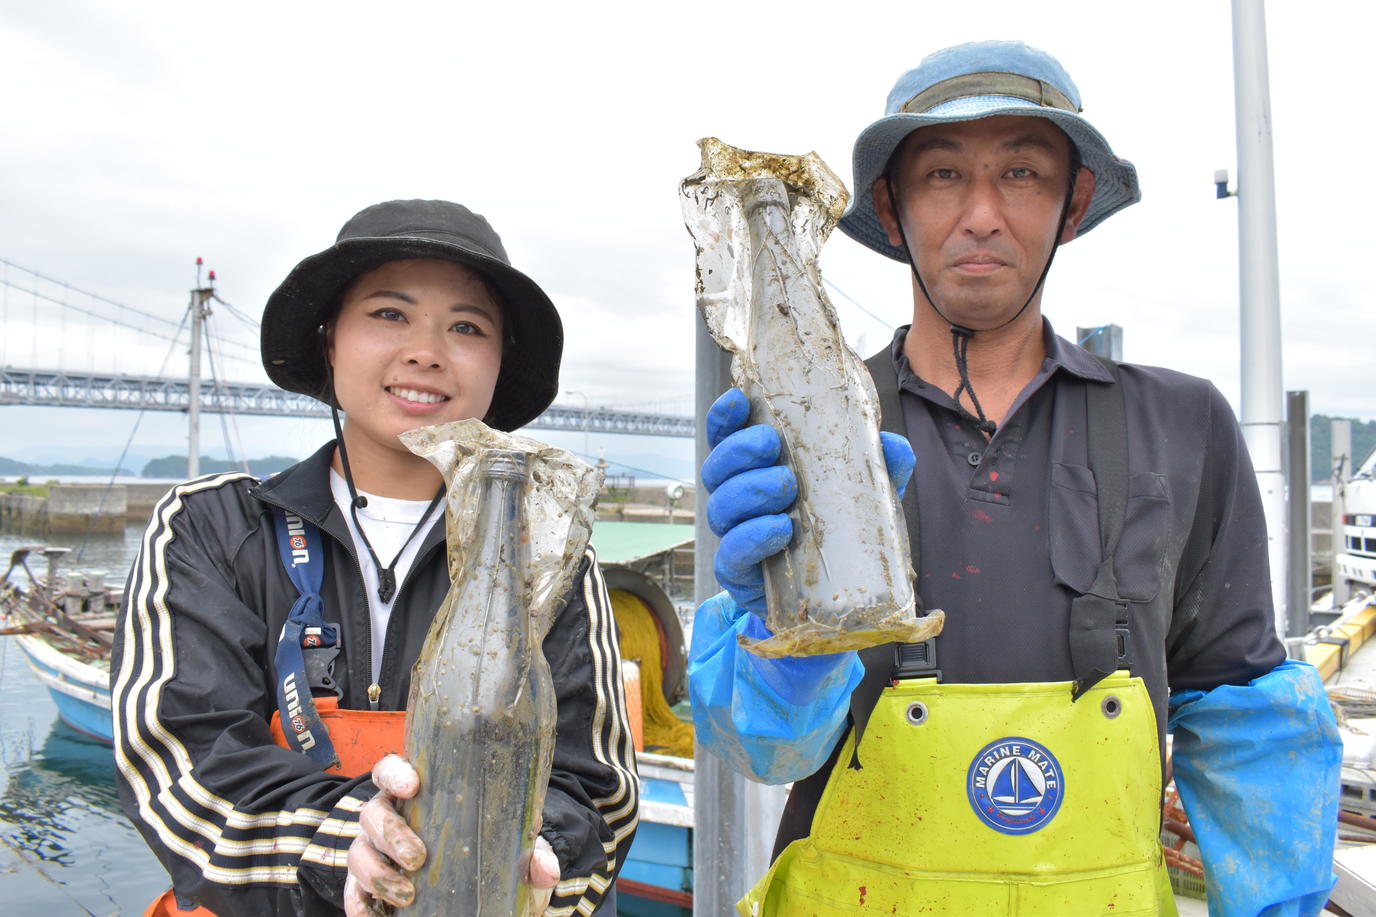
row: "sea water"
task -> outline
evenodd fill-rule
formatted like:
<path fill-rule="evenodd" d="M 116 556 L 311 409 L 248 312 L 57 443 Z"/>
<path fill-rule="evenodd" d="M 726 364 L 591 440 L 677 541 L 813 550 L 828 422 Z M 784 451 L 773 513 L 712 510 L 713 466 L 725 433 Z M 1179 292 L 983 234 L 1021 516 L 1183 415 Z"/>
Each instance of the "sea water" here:
<path fill-rule="evenodd" d="M 137 915 L 169 884 L 165 871 L 119 808 L 112 748 L 100 741 L 82 735 L 61 722 L 49 693 L 32 673 L 19 646 L 9 637 L 0 637 L 0 913 L 19 917 L 81 915 Z M 80 547 L 79 540 L 50 539 L 53 543 L 74 548 L 67 558 L 67 570 L 106 573 L 108 582 L 120 583 L 137 550 L 141 527 L 133 526 L 121 535 L 93 537 Z M 40 539 L 3 533 L 0 537 L 0 573 L 4 572 L 14 548 Z M 29 561 L 36 576 L 47 568 L 43 558 Z M 26 579 L 22 571 L 11 575 L 23 583 Z"/>

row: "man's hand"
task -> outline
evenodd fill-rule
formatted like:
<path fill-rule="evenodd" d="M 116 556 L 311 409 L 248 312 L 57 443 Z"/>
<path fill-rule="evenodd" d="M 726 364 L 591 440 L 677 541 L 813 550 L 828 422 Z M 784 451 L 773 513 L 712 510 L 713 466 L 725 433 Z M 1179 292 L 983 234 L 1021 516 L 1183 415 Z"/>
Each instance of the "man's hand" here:
<path fill-rule="evenodd" d="M 797 497 L 797 481 L 792 470 L 779 462 L 781 443 L 776 429 L 763 423 L 748 427 L 749 402 L 740 390 L 732 387 L 715 401 L 706 415 L 707 437 L 712 450 L 700 469 L 703 483 L 710 494 L 707 510 L 709 527 L 722 538 L 713 562 L 717 579 L 739 606 L 763 618 L 766 612 L 761 561 L 786 547 L 794 532 L 787 512 Z M 892 433 L 881 433 L 881 443 L 890 480 L 901 498 L 916 462 L 907 439 Z"/>
<path fill-rule="evenodd" d="M 396 810 L 395 800 L 413 798 L 419 787 L 419 777 L 410 763 L 398 755 L 387 755 L 376 763 L 371 777 L 379 792 L 361 808 L 359 819 L 360 831 L 350 847 L 347 858 L 348 870 L 344 891 L 346 917 L 371 917 L 381 912 L 377 906 L 380 901 L 402 908 L 414 901 L 415 891 L 412 883 L 399 869 L 414 873 L 425 861 L 427 852 L 423 843 Z M 537 837 L 529 862 L 527 880 L 532 888 L 530 914 L 538 915 L 543 912 L 560 877 L 559 861 L 544 837 Z"/>

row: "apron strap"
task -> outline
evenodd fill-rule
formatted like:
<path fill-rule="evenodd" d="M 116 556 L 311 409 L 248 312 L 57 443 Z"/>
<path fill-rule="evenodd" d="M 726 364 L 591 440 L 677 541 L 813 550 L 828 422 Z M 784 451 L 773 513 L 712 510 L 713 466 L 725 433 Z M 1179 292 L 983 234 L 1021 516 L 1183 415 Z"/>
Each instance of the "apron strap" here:
<path fill-rule="evenodd" d="M 1086 409 L 1088 464 L 1096 481 L 1102 554 L 1095 580 L 1088 591 L 1072 600 L 1069 625 L 1069 647 L 1073 678 L 1072 699 L 1077 699 L 1106 676 L 1129 664 L 1128 604 L 1119 595 L 1113 561 L 1126 514 L 1128 466 L 1126 413 L 1117 363 L 1100 358 L 1113 377 L 1113 383 L 1086 383 L 1083 387 Z M 857 750 L 870 714 L 881 693 L 895 678 L 938 677 L 936 637 L 921 644 L 886 644 L 859 651 L 866 672 L 850 698 L 850 716 L 855 732 Z M 865 361 L 879 396 L 882 431 L 908 435 L 890 346 Z M 920 520 L 915 487 L 909 486 L 902 502 L 916 573 L 920 557 Z M 1052 380 L 1061 416 L 1065 416 L 1066 402 L 1078 388 L 1063 378 Z M 848 763 L 851 768 L 859 768 L 858 754 Z"/>
<path fill-rule="evenodd" d="M 886 643 L 858 651 L 864 666 L 864 675 L 850 697 L 850 714 L 855 734 L 855 752 L 847 766 L 859 769 L 858 748 L 870 715 L 885 687 L 889 686 L 906 653 L 914 663 L 929 660 L 935 673 L 936 637 L 919 644 Z M 897 375 L 889 345 L 866 361 L 879 398 L 881 430 L 907 437 L 907 426 L 900 398 Z M 920 522 L 916 486 L 909 484 L 902 501 L 915 575 L 920 558 Z M 922 611 L 920 595 L 917 597 L 919 615 Z"/>
<path fill-rule="evenodd" d="M 1072 700 L 1076 700 L 1106 676 L 1127 664 L 1130 650 L 1128 632 L 1128 603 L 1120 596 L 1114 568 L 1114 558 L 1126 514 L 1128 482 L 1128 457 L 1126 415 L 1119 372 L 1116 363 L 1100 358 L 1113 376 L 1113 383 L 1085 383 L 1088 464 L 1096 484 L 1102 554 L 1096 577 L 1088 591 L 1072 599 L 1069 624 L 1069 648 L 1073 677 Z M 1056 400 L 1068 398 L 1071 387 L 1062 380 L 1056 389 Z"/>

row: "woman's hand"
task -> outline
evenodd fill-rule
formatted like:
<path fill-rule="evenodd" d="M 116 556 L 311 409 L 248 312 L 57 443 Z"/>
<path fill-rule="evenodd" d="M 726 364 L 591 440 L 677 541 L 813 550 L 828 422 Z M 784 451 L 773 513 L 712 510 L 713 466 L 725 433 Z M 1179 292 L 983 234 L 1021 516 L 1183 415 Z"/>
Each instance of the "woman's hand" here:
<path fill-rule="evenodd" d="M 395 800 L 413 798 L 419 786 L 419 777 L 410 763 L 398 755 L 387 755 L 378 761 L 372 772 L 372 779 L 379 792 L 362 807 L 359 817 L 360 831 L 350 847 L 347 857 L 348 871 L 344 891 L 346 917 L 369 917 L 377 912 L 374 902 L 381 901 L 396 906 L 411 904 L 415 894 L 413 884 L 397 867 L 413 873 L 425 862 L 426 847 L 396 810 Z"/>
<path fill-rule="evenodd" d="M 538 917 L 543 914 L 551 899 L 554 887 L 558 883 L 561 874 L 559 864 L 551 846 L 545 838 L 537 836 L 532 852 L 527 878 L 531 891 L 526 913 L 530 917 Z"/>
<path fill-rule="evenodd" d="M 374 766 L 372 779 L 379 792 L 361 808 L 359 819 L 360 831 L 347 853 L 348 873 L 343 893 L 346 917 L 370 917 L 379 913 L 378 901 L 401 907 L 411 904 L 415 895 L 413 883 L 397 868 L 414 873 L 425 861 L 427 852 L 423 843 L 396 810 L 395 800 L 412 798 L 418 790 L 419 778 L 413 767 L 401 756 L 387 755 Z M 532 890 L 527 914 L 539 915 L 543 913 L 560 878 L 558 859 L 544 837 L 537 837 L 529 861 L 527 880 Z"/>

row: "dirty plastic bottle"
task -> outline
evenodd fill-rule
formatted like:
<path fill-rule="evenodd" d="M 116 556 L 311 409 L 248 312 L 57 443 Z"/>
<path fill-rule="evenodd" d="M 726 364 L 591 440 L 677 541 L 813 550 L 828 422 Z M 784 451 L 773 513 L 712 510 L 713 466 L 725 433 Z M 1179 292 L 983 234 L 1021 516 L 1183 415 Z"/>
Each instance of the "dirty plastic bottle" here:
<path fill-rule="evenodd" d="M 938 633 L 944 616 L 937 610 L 919 619 L 906 526 L 886 469 L 880 440 L 878 399 L 867 369 L 844 341 L 834 309 L 824 293 L 817 259 L 848 198 L 842 184 L 817 155 L 787 156 L 739 150 L 711 137 L 702 141 L 703 168 L 682 182 L 685 220 L 697 246 L 698 303 L 716 343 L 733 353 L 732 379 L 751 401 L 751 423 L 769 423 L 778 430 L 784 448 L 781 460 L 795 471 L 799 492 L 791 515 L 795 535 L 787 548 L 763 562 L 769 627 L 774 637 L 741 643 L 761 656 L 806 655 L 861 648 L 891 641 L 917 642 Z"/>
<path fill-rule="evenodd" d="M 524 881 L 540 820 L 553 746 L 554 690 L 530 603 L 523 498 L 528 476 L 527 455 L 518 451 L 488 450 L 480 455 L 474 491 L 480 501 L 462 588 L 452 590 L 435 619 L 412 675 L 406 733 L 406 753 L 421 778 L 419 792 L 401 811 L 428 848 L 427 862 L 411 877 L 417 890 L 414 903 L 402 912 L 417 917 L 510 917 L 524 913 L 530 890 Z"/>

